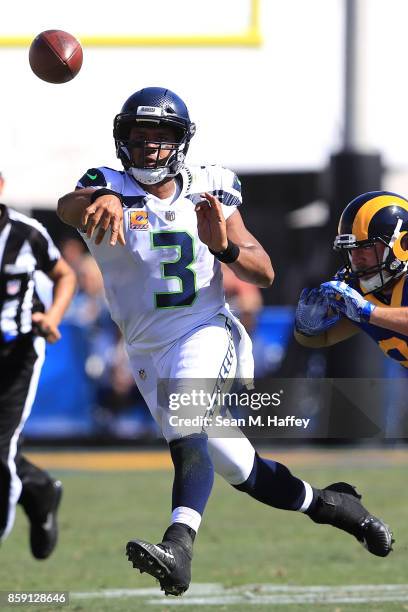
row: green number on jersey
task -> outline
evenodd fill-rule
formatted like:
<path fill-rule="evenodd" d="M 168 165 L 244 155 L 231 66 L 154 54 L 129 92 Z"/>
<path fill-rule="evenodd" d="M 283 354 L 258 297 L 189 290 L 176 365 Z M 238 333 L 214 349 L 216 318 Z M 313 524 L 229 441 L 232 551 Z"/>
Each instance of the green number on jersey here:
<path fill-rule="evenodd" d="M 175 292 L 155 292 L 155 304 L 157 308 L 173 308 L 191 306 L 195 300 L 197 295 L 195 273 L 190 267 L 195 260 L 193 238 L 190 234 L 184 231 L 163 231 L 159 232 L 151 232 L 151 238 L 152 248 L 176 248 L 178 252 L 178 258 L 174 261 L 161 261 L 162 277 L 166 279 L 178 279 L 180 282 L 180 290 Z"/>

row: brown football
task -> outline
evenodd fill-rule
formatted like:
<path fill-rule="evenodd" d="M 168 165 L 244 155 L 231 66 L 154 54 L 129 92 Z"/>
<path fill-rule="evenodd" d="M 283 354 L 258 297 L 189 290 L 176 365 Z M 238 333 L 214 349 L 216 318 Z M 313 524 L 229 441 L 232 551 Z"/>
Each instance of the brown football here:
<path fill-rule="evenodd" d="M 83 59 L 83 54 L 81 45 L 77 39 L 69 33 L 61 30 L 47 30 L 37 35 L 31 44 L 29 52 L 29 62 L 32 70 L 39 78 L 50 83 L 64 83 L 70 81 L 77 75 L 81 68 Z"/>

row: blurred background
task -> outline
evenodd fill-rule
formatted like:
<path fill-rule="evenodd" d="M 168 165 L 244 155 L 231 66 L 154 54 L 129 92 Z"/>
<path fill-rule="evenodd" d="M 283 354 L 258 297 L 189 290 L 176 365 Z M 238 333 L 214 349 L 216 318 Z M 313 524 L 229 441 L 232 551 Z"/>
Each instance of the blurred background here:
<path fill-rule="evenodd" d="M 3 85 L 0 106 L 0 167 L 4 181 L 2 201 L 41 220 L 78 276 L 78 292 L 61 327 L 63 340 L 49 348 L 35 405 L 24 432 L 29 443 L 85 444 L 154 443 L 159 434 L 131 377 L 121 338 L 107 311 L 100 274 L 79 235 L 59 221 L 55 213 L 57 197 L 73 189 L 78 179 L 88 168 L 104 165 L 120 168 L 112 136 L 113 119 L 129 95 L 145 86 L 165 86 L 177 92 L 185 101 L 198 128 L 190 148 L 188 163 L 217 163 L 235 170 L 241 179 L 244 203 L 241 209 L 246 225 L 270 254 L 277 275 L 274 286 L 261 291 L 240 281 L 225 269 L 225 289 L 228 301 L 252 335 L 257 376 L 265 389 L 276 378 L 404 378 L 405 370 L 383 356 L 362 333 L 333 349 L 309 351 L 297 345 L 292 338 L 294 308 L 301 289 L 328 280 L 340 265 L 331 249 L 341 211 L 352 198 L 362 192 L 382 188 L 408 194 L 408 150 L 405 145 L 407 82 L 404 59 L 408 56 L 407 22 L 408 6 L 405 0 L 209 0 L 192 4 L 190 0 L 156 0 L 153 7 L 138 0 L 123 0 L 113 13 L 107 0 L 71 3 L 68 12 L 51 0 L 41 0 L 41 12 L 31 2 L 19 0 L 10 6 L 0 22 L 0 62 Z M 28 63 L 28 47 L 38 31 L 60 27 L 78 37 L 85 51 L 82 70 L 74 80 L 61 86 L 46 83 L 33 76 Z M 38 285 L 45 295 L 51 290 L 45 278 L 38 276 Z M 397 393 L 406 393 L 404 379 Z"/>

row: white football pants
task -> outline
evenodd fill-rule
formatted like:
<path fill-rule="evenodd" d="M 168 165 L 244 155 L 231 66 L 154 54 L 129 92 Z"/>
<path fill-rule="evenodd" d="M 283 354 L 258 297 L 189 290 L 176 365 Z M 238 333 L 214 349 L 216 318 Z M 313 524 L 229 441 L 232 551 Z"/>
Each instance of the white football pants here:
<path fill-rule="evenodd" d="M 183 436 L 182 430 L 171 423 L 170 397 L 191 391 L 188 381 L 200 381 L 200 384 L 208 387 L 206 391 L 213 391 L 214 381 L 224 381 L 223 392 L 228 391 L 238 371 L 238 347 L 241 334 L 247 332 L 238 329 L 234 321 L 221 314 L 215 316 L 207 323 L 191 331 L 170 347 L 150 354 L 133 354 L 131 346 L 127 347 L 131 367 L 136 383 L 161 431 L 168 442 Z M 208 437 L 208 444 L 215 471 L 223 477 L 232 485 L 242 484 L 249 476 L 253 466 L 255 451 L 251 443 L 237 427 L 233 432 L 232 426 L 228 428 L 229 437 Z M 184 436 L 202 432 L 202 426 L 188 426 Z M 249 348 L 251 344 L 249 338 L 246 339 Z M 246 359 L 253 357 L 246 354 Z M 195 410 L 192 416 L 198 414 Z M 187 410 L 183 410 L 184 417 Z"/>

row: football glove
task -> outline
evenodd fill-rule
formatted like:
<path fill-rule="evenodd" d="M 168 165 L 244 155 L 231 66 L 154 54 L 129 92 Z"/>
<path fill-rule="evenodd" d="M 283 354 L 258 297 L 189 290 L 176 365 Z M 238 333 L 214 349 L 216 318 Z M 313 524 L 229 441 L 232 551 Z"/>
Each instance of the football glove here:
<path fill-rule="evenodd" d="M 315 288 L 311 290 L 306 288 L 302 290 L 298 303 L 295 316 L 295 327 L 296 331 L 305 336 L 316 336 L 326 331 L 339 321 L 340 315 L 338 311 L 330 312 L 330 304 L 327 294 Z"/>
<path fill-rule="evenodd" d="M 326 295 L 332 309 L 342 314 L 351 320 L 358 323 L 363 322 L 368 322 L 372 313 L 376 306 L 372 304 L 351 287 L 345 283 L 340 281 L 331 281 L 322 284 L 320 288 Z"/>

